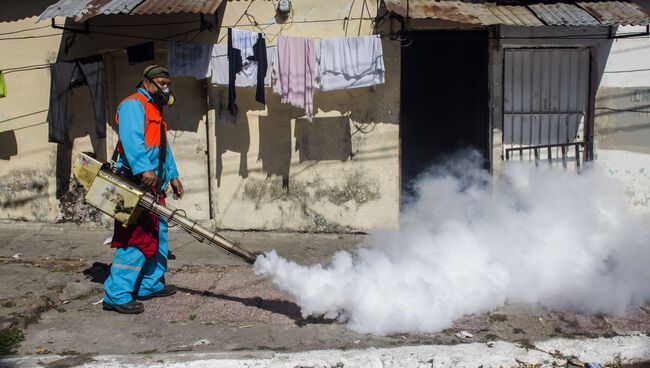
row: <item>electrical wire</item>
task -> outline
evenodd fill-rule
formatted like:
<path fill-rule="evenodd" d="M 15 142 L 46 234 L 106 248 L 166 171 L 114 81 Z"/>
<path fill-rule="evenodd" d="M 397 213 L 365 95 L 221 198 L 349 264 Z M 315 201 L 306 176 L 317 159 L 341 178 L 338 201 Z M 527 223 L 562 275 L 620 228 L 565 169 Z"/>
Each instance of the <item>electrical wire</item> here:
<path fill-rule="evenodd" d="M 20 33 L 34 30 L 38 30 L 51 27 L 48 25 L 46 25 L 46 26 L 30 28 L 23 29 L 15 31 L 10 32 L 0 33 L 0 35 L 7 35 Z"/>

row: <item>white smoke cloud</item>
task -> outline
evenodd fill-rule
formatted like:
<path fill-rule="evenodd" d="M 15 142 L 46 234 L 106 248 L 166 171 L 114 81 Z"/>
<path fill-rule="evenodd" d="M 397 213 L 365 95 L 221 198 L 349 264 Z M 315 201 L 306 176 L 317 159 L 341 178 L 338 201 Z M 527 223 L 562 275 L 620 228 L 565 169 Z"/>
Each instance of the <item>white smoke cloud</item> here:
<path fill-rule="evenodd" d="M 345 322 L 350 329 L 363 333 L 386 334 L 401 332 L 435 332 L 450 327 L 454 320 L 466 314 L 487 312 L 506 302 L 540 304 L 551 307 L 570 308 L 590 313 L 621 313 L 650 299 L 650 238 L 640 219 L 629 215 L 621 191 L 614 182 L 595 169 L 587 170 L 580 175 L 571 170 L 535 168 L 532 164 L 507 164 L 502 175 L 494 178 L 478 167 L 476 155 L 464 156 L 434 169 L 417 183 L 417 199 L 402 213 L 399 230 L 374 231 L 354 252 L 340 251 L 334 255 L 329 265 L 302 266 L 279 257 L 274 250 L 259 257 L 255 265 L 256 274 L 270 277 L 274 283 L 294 296 L 304 316 L 321 315 Z"/>

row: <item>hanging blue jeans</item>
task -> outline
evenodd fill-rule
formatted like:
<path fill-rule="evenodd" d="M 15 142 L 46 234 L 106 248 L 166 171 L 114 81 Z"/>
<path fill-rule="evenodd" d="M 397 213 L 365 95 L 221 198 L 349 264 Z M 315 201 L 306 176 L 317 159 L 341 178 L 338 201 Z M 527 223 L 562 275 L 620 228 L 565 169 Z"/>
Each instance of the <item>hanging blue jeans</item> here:
<path fill-rule="evenodd" d="M 156 256 L 146 259 L 144 255 L 137 247 L 133 246 L 118 248 L 116 250 L 111 269 L 111 273 L 104 284 L 105 293 L 104 302 L 114 305 L 120 305 L 128 303 L 133 300 L 133 296 L 136 291 L 139 296 L 146 296 L 164 289 L 164 275 L 167 269 L 168 245 L 168 226 L 166 221 L 161 218 L 159 228 L 159 250 Z"/>

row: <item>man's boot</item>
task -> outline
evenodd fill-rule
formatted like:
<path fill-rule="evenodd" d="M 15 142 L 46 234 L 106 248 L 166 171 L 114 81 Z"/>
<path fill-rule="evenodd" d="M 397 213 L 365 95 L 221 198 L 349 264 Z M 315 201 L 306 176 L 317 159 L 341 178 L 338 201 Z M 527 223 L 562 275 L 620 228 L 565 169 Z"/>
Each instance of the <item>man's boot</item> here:
<path fill-rule="evenodd" d="M 173 285 L 165 285 L 163 289 L 161 290 L 148 295 L 142 296 L 137 296 L 137 300 L 147 300 L 158 297 L 165 297 L 170 296 L 176 294 L 177 290 L 177 287 Z"/>
<path fill-rule="evenodd" d="M 133 300 L 125 304 L 117 305 L 110 304 L 104 301 L 102 303 L 104 310 L 111 311 L 115 311 L 122 314 L 139 314 L 144 312 L 144 305 L 141 303 Z"/>

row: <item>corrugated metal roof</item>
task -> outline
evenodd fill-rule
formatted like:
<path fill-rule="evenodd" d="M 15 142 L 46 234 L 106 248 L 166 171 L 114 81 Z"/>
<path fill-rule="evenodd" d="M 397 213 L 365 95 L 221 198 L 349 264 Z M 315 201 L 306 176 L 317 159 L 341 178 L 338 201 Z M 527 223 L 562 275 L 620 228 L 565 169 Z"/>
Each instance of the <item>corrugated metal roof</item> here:
<path fill-rule="evenodd" d="M 529 5 L 529 7 L 545 24 L 553 26 L 597 26 L 601 25 L 597 19 L 579 7 L 572 4 L 560 3 L 543 4 L 539 3 Z"/>
<path fill-rule="evenodd" d="M 51 5 L 40 15 L 39 20 L 51 18 L 58 16 L 68 17 L 72 17 L 81 16 L 89 5 L 93 0 L 61 0 L 56 3 Z"/>
<path fill-rule="evenodd" d="M 133 14 L 158 14 L 181 13 L 199 13 L 210 14 L 214 13 L 223 0 L 146 0 L 134 10 Z"/>
<path fill-rule="evenodd" d="M 637 25 L 650 25 L 650 12 L 633 3 L 621 1 L 582 2 L 578 5 L 572 2 L 545 3 L 541 1 L 537 3 L 526 2 L 526 5 L 501 5 L 493 1 L 471 0 L 385 0 L 387 9 L 400 15 L 412 18 L 433 18 L 468 24 L 487 25 L 498 24 L 528 26 L 540 26 L 544 25 L 561 26 Z"/>
<path fill-rule="evenodd" d="M 42 20 L 59 16 L 74 18 L 78 21 L 83 21 L 100 14 L 158 14 L 181 13 L 200 13 L 211 14 L 215 12 L 223 0 L 110 0 L 61 0 L 50 6 L 39 16 L 39 20 Z"/>
<path fill-rule="evenodd" d="M 142 0 L 112 0 L 103 5 L 98 14 L 106 14 L 104 15 L 113 14 L 128 14 L 142 2 Z"/>
<path fill-rule="evenodd" d="M 440 19 L 462 23 L 487 25 L 500 24 L 530 26 L 538 26 L 543 24 L 533 13 L 524 6 L 498 5 L 495 3 L 477 3 L 458 1 L 407 0 L 387 0 L 385 2 L 387 9 L 403 16 L 408 16 L 412 18 L 431 18 Z"/>
<path fill-rule="evenodd" d="M 577 4 L 599 20 L 602 25 L 650 25 L 650 17 L 649 12 L 637 4 L 618 1 L 606 1 L 602 2 L 580 2 Z"/>

